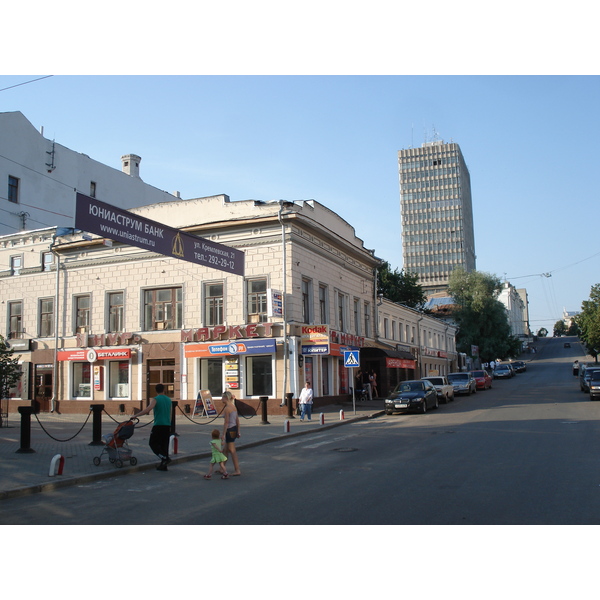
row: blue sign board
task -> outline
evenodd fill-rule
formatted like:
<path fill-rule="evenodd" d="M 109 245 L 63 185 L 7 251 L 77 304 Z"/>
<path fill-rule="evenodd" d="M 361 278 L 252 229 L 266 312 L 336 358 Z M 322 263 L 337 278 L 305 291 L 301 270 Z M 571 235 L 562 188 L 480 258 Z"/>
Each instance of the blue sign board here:
<path fill-rule="evenodd" d="M 360 367 L 359 350 L 344 350 L 344 366 L 348 368 Z"/>

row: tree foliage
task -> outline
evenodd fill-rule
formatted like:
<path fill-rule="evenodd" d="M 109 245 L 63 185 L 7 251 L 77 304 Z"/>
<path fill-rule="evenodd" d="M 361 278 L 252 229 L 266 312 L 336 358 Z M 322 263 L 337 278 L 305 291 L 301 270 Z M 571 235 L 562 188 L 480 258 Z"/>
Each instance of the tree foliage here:
<path fill-rule="evenodd" d="M 555 323 L 553 330 L 553 334 L 555 337 L 559 337 L 566 334 L 567 330 L 567 327 L 563 320 L 560 320 Z"/>
<path fill-rule="evenodd" d="M 449 292 L 458 308 L 452 313 L 459 328 L 457 336 L 457 349 L 471 356 L 471 346 L 479 347 L 479 356 L 484 363 L 498 358 L 502 359 L 520 354 L 521 348 L 521 341 L 511 334 L 505 306 L 497 299 L 502 287 L 500 280 L 494 275 L 476 271 L 467 272 L 461 268 L 457 268 L 452 272 L 449 282 Z"/>
<path fill-rule="evenodd" d="M 419 309 L 424 305 L 426 298 L 423 289 L 418 283 L 418 275 L 410 273 L 406 273 L 403 268 L 400 272 L 397 268 L 392 271 L 389 262 L 383 262 L 378 271 L 378 290 L 390 301 L 403 304 L 412 308 Z"/>
<path fill-rule="evenodd" d="M 21 375 L 21 368 L 18 363 L 19 357 L 14 357 L 14 349 L 10 348 L 6 342 L 4 337 L 0 335 L 0 401 L 4 398 L 8 397 L 10 388 L 16 385 Z"/>
<path fill-rule="evenodd" d="M 590 294 L 590 298 L 582 302 L 582 310 L 579 315 L 575 319 L 580 331 L 580 338 L 584 343 L 589 354 L 596 359 L 600 351 L 600 284 L 595 284 L 591 289 Z"/>

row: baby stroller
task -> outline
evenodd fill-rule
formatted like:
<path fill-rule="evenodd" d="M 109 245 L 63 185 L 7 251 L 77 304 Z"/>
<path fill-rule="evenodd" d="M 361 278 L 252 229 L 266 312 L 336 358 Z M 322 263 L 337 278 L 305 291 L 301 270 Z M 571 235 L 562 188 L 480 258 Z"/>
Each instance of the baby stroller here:
<path fill-rule="evenodd" d="M 117 468 L 123 467 L 124 461 L 129 461 L 132 466 L 137 465 L 137 459 L 132 456 L 132 451 L 128 446 L 127 440 L 132 437 L 135 429 L 135 424 L 140 420 L 136 418 L 132 418 L 127 421 L 120 423 L 113 433 L 102 436 L 102 440 L 105 445 L 101 454 L 93 459 L 94 465 L 98 466 L 101 462 L 101 458 L 104 454 L 108 454 L 109 462 L 114 463 Z"/>

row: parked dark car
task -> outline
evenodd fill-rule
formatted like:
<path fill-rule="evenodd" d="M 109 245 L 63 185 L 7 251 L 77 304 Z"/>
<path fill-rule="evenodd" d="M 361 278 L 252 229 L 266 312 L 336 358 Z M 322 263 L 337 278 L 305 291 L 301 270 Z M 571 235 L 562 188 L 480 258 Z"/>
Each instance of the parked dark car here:
<path fill-rule="evenodd" d="M 516 373 L 521 373 L 526 371 L 526 363 L 523 361 L 514 361 L 510 363 Z"/>
<path fill-rule="evenodd" d="M 438 396 L 435 388 L 431 382 L 424 380 L 407 380 L 399 383 L 385 400 L 385 413 L 389 415 L 396 411 L 417 410 L 422 413 L 426 413 L 427 409 L 432 408 L 438 408 L 439 405 Z"/>
<path fill-rule="evenodd" d="M 593 371 L 590 381 L 589 379 L 589 386 L 590 400 L 596 400 L 600 399 L 600 369 Z"/>
<path fill-rule="evenodd" d="M 473 376 L 476 382 L 476 390 L 484 390 L 488 389 L 492 387 L 492 378 L 486 370 L 477 370 L 472 372 Z"/>
<path fill-rule="evenodd" d="M 506 378 L 512 378 L 515 374 L 513 368 L 507 363 L 500 363 L 495 366 L 493 373 L 493 379 Z"/>
<path fill-rule="evenodd" d="M 476 382 L 471 372 L 460 372 L 456 373 L 451 373 L 447 375 L 447 379 L 453 386 L 455 395 L 460 394 L 465 394 L 469 395 L 476 392 Z"/>

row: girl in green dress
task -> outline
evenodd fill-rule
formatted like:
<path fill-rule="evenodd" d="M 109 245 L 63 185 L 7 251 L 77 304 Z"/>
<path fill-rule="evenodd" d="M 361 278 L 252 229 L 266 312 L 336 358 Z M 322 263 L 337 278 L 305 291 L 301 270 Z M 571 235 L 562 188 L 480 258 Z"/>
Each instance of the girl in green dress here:
<path fill-rule="evenodd" d="M 219 430 L 215 429 L 211 434 L 212 438 L 210 443 L 212 452 L 210 465 L 208 473 L 204 475 L 204 479 L 209 480 L 211 479 L 214 465 L 218 463 L 220 467 L 220 472 L 222 475 L 221 479 L 228 479 L 229 476 L 226 470 L 225 462 L 227 461 L 227 457 L 223 454 Z"/>

